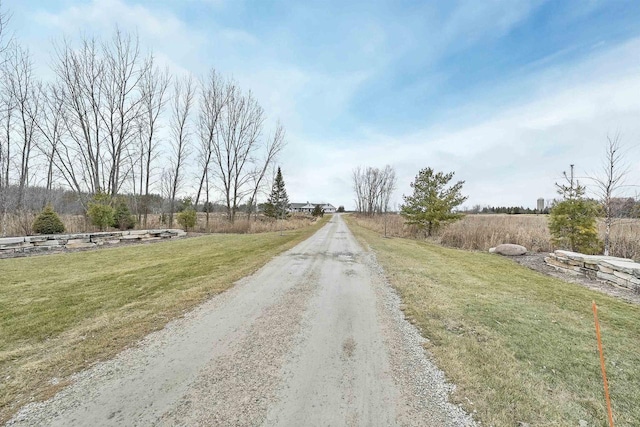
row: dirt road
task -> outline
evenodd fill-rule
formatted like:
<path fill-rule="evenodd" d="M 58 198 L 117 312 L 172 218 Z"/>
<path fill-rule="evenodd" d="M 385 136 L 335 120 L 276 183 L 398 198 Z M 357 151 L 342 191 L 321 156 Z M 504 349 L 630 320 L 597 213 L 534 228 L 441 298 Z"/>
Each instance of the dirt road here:
<path fill-rule="evenodd" d="M 385 283 L 372 255 L 359 246 L 339 215 L 335 215 L 328 224 L 309 239 L 272 261 L 252 276 L 244 279 L 229 291 L 216 297 L 109 361 L 78 374 L 74 384 L 46 402 L 26 407 L 8 424 L 18 426 L 179 425 L 356 426 L 420 425 L 426 426 L 471 425 L 471 419 L 457 407 L 446 402 L 449 389 L 440 371 L 425 357 L 418 332 L 402 317 L 397 296 Z"/>

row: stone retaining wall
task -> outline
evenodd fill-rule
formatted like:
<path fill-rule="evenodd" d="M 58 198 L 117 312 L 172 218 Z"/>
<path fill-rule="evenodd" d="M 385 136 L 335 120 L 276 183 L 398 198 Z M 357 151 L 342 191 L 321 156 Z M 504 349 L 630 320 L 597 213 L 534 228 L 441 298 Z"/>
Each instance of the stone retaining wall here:
<path fill-rule="evenodd" d="M 50 250 L 88 248 L 104 245 L 114 245 L 126 242 L 134 242 L 151 241 L 175 238 L 186 236 L 186 232 L 180 229 L 158 229 L 156 230 L 139 230 L 103 232 L 48 235 L 41 235 L 17 237 L 0 238 L 0 257 L 15 254 L 30 253 Z"/>
<path fill-rule="evenodd" d="M 599 280 L 627 288 L 640 293 L 640 263 L 637 263 L 630 259 L 605 256 L 586 255 L 569 251 L 557 250 L 545 258 L 545 262 L 558 270 L 575 275 L 584 275 L 590 278 Z"/>

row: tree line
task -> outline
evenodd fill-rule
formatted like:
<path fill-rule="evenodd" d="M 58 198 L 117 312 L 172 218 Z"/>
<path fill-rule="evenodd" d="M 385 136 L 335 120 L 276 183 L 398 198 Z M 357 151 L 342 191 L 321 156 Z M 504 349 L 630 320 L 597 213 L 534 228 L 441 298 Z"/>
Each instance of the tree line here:
<path fill-rule="evenodd" d="M 602 253 L 609 256 L 611 248 L 610 236 L 612 227 L 620 220 L 626 218 L 638 218 L 640 214 L 640 202 L 636 198 L 621 196 L 625 191 L 636 186 L 625 181 L 631 169 L 627 157 L 628 152 L 621 142 L 620 137 L 617 133 L 614 137 L 608 137 L 602 162 L 601 171 L 585 178 L 592 182 L 592 192 L 595 197 L 587 197 L 588 188 L 575 177 L 573 164 L 569 173 L 563 172 L 564 182 L 555 184 L 561 199 L 554 199 L 549 207 L 541 212 L 521 207 L 481 207 L 477 205 L 470 209 L 459 209 L 468 197 L 462 195 L 463 180 L 450 184 L 455 173 L 436 172 L 431 167 L 420 170 L 411 186 L 414 194 L 403 196 L 404 202 L 400 207 L 400 213 L 404 218 L 406 224 L 414 225 L 429 237 L 443 225 L 461 219 L 465 213 L 504 213 L 511 214 L 534 213 L 549 213 L 549 230 L 555 247 L 591 254 Z M 395 188 L 395 172 L 388 166 L 382 171 L 376 168 L 356 168 L 352 175 L 357 211 L 370 216 L 387 211 L 382 209 L 389 197 L 385 192 Z M 602 219 L 604 231 L 602 241 L 600 240 L 597 223 L 598 218 Z M 390 180 L 384 180 L 385 176 L 394 177 Z"/>
<path fill-rule="evenodd" d="M 29 51 L 16 38 L 0 42 L 0 208 L 2 217 L 52 203 L 57 191 L 71 191 L 85 211 L 95 195 L 105 195 L 112 198 L 125 193 L 144 226 L 155 199 L 159 196 L 169 201 L 167 208 L 171 225 L 178 200 L 185 191 L 193 192 L 195 208 L 214 203 L 222 204 L 228 221 L 234 222 L 241 205 L 255 206 L 278 155 L 285 145 L 285 131 L 280 123 L 268 132 L 266 113 L 252 93 L 212 69 L 206 76 L 197 79 L 190 75 L 176 75 L 158 64 L 152 52 L 143 52 L 137 36 L 115 29 L 109 38 L 103 39 L 84 35 L 74 40 L 66 38 L 52 45 L 51 80 L 41 80 L 35 73 L 36 66 Z M 1 29 L 6 28 L 6 14 L 0 17 Z"/>

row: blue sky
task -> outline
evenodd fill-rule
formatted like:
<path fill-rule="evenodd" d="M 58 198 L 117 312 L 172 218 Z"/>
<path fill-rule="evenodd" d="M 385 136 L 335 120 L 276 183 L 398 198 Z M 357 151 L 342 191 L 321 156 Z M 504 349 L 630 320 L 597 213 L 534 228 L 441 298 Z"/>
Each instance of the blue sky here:
<path fill-rule="evenodd" d="M 273 123 L 278 118 L 286 126 L 288 145 L 280 160 L 291 200 L 327 201 L 352 207 L 351 170 L 357 166 L 395 166 L 399 180 L 394 203 L 400 203 L 418 169 L 429 166 L 439 170 L 456 172 L 456 178 L 466 180 L 467 204 L 517 205 L 534 206 L 537 197 L 554 198 L 554 183 L 572 162 L 580 175 L 597 173 L 607 134 L 620 133 L 629 150 L 630 184 L 640 184 L 640 1 L 509 1 L 258 1 L 226 0 L 140 1 L 122 0 L 64 1 L 3 0 L 3 8 L 12 14 L 11 29 L 32 51 L 41 74 L 46 76 L 52 41 L 64 34 L 74 37 L 83 32 L 107 36 L 116 24 L 126 30 L 138 31 L 142 43 L 176 71 L 202 75 L 212 66 L 255 92 Z"/>

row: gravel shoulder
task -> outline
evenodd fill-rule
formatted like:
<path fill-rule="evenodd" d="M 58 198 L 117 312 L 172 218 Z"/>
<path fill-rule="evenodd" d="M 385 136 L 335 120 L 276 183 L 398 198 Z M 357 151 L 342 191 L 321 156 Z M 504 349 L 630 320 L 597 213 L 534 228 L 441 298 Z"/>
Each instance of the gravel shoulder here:
<path fill-rule="evenodd" d="M 640 294 L 628 289 L 599 281 L 591 279 L 585 276 L 574 276 L 561 272 L 546 264 L 544 260 L 546 253 L 528 253 L 522 256 L 509 257 L 515 262 L 546 275 L 554 277 L 564 281 L 582 286 L 623 300 L 635 304 L 640 304 Z"/>
<path fill-rule="evenodd" d="M 441 371 L 431 362 L 422 345 L 424 340 L 416 329 L 404 319 L 398 296 L 388 285 L 372 253 L 361 248 L 338 214 L 330 222 L 309 239 L 274 259 L 255 274 L 242 280 L 230 290 L 212 299 L 114 358 L 75 375 L 72 384 L 48 401 L 26 406 L 7 424 L 13 426 L 41 425 L 60 426 L 97 425 L 266 425 L 270 426 L 359 425 L 430 425 L 447 426 L 474 425 L 472 418 L 447 400 L 453 385 L 447 384 Z"/>

